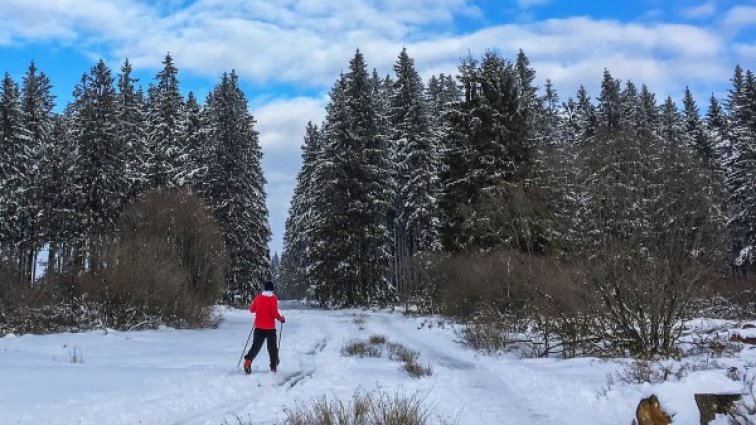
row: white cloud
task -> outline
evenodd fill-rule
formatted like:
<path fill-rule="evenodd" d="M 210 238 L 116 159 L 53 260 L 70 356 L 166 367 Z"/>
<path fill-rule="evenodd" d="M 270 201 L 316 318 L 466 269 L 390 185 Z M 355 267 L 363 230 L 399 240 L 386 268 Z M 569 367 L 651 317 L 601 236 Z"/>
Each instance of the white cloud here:
<path fill-rule="evenodd" d="M 295 182 L 295 177 L 301 164 L 300 155 L 300 148 L 303 142 L 304 129 L 308 120 L 320 125 L 324 117 L 327 99 L 323 97 L 298 97 L 289 99 L 274 99 L 251 109 L 257 123 L 256 128 L 260 133 L 260 141 L 264 154 L 262 163 L 267 181 L 266 190 L 268 207 L 270 215 L 269 220 L 273 236 L 271 250 L 280 252 L 285 222 Z M 258 103 L 256 98 L 251 100 L 253 104 Z"/>
<path fill-rule="evenodd" d="M 243 81 L 259 84 L 294 85 L 325 92 L 345 68 L 356 47 L 365 53 L 369 66 L 388 74 L 401 48 L 406 47 L 425 79 L 432 73 L 455 73 L 459 58 L 470 53 L 477 56 L 492 47 L 512 58 L 519 48 L 525 49 L 541 81 L 550 78 L 565 99 L 584 83 L 595 98 L 603 69 L 608 67 L 616 78 L 648 84 L 662 98 L 670 95 L 678 99 L 686 83 L 697 87 L 699 92 L 713 92 L 716 85 L 726 83 L 736 60 L 753 60 L 755 47 L 751 44 L 737 44 L 732 40 L 740 29 L 756 24 L 756 6 L 734 6 L 718 22 L 722 27 L 659 23 L 630 23 L 585 17 L 543 20 L 530 23 L 492 25 L 462 33 L 455 27 L 455 18 L 482 16 L 471 0 L 344 0 L 340 2 L 319 0 L 198 0 L 187 6 L 179 0 L 155 4 L 146 0 L 113 0 L 109 1 L 63 0 L 35 2 L 24 0 L 1 0 L 0 5 L 0 44 L 52 41 L 102 55 L 116 64 L 128 57 L 137 68 L 158 68 L 166 51 L 170 51 L 182 73 L 215 78 L 233 67 Z M 321 122 L 326 99 L 319 97 L 301 97 L 290 99 L 251 99 L 265 155 L 263 161 L 268 180 L 269 205 L 275 237 L 279 239 L 299 160 L 299 151 L 306 121 Z M 692 18 L 709 14 L 713 1 L 682 11 Z M 546 5 L 550 0 L 517 0 L 521 9 Z"/>
<path fill-rule="evenodd" d="M 684 17 L 690 19 L 698 19 L 710 17 L 715 15 L 717 10 L 715 1 L 709 1 L 696 6 L 687 8 L 683 8 L 679 13 Z"/>
<path fill-rule="evenodd" d="M 756 61 L 756 44 L 750 44 L 738 43 L 734 46 L 735 51 L 736 51 L 738 56 L 741 60 Z"/>
<path fill-rule="evenodd" d="M 258 123 L 257 129 L 260 133 L 260 142 L 262 147 L 266 152 L 279 151 L 296 152 L 302 144 L 303 130 L 309 120 L 318 126 L 322 122 L 325 114 L 325 107 L 327 100 L 323 98 L 298 97 L 293 99 L 275 100 L 252 111 Z"/>
<path fill-rule="evenodd" d="M 440 71 L 454 74 L 459 58 L 471 51 L 474 55 L 492 47 L 511 57 L 520 47 L 526 51 L 534 64 L 543 64 L 549 67 L 536 70 L 571 92 L 576 81 L 591 64 L 600 73 L 604 67 L 618 70 L 632 60 L 646 66 L 635 70 L 636 78 L 651 77 L 650 86 L 689 76 L 676 71 L 690 64 L 712 61 L 720 63 L 733 47 L 713 29 L 690 25 L 655 23 L 626 23 L 584 17 L 546 20 L 528 24 L 496 25 L 463 34 L 452 33 L 454 16 L 480 14 L 470 0 L 420 0 L 408 3 L 402 0 L 346 0 L 338 3 L 316 0 L 289 0 L 281 3 L 264 0 L 199 0 L 184 8 L 177 3 L 159 9 L 135 0 L 116 0 L 83 7 L 83 0 L 59 0 L 43 6 L 23 0 L 5 0 L 0 7 L 0 21 L 10 22 L 0 33 L 0 40 L 9 41 L 61 40 L 86 46 L 99 45 L 105 57 L 117 63 L 127 56 L 136 67 L 157 68 L 166 51 L 170 51 L 182 71 L 213 77 L 232 68 L 245 80 L 258 84 L 294 84 L 321 89 L 329 87 L 344 68 L 357 46 L 364 52 L 371 67 L 377 67 L 382 74 L 389 72 L 398 52 L 406 45 L 424 75 Z M 726 25 L 742 27 L 756 21 L 756 7 L 741 6 L 731 9 L 723 20 Z M 522 6 L 534 6 L 546 0 L 519 0 Z M 42 15 L 44 20 L 31 18 Z"/>
<path fill-rule="evenodd" d="M 95 33 L 102 39 L 121 40 L 139 36 L 139 26 L 133 23 L 152 20 L 153 10 L 130 0 L 115 0 L 108 2 L 90 2 L 82 0 L 62 0 L 42 2 L 31 2 L 24 0 L 3 0 L 0 9 L 0 43 L 9 44 L 18 41 L 44 41 L 53 39 L 65 41 L 75 41 L 80 39 L 82 33 Z"/>
<path fill-rule="evenodd" d="M 526 9 L 539 6 L 544 6 L 552 2 L 550 1 L 552 0 L 517 0 L 518 6 L 521 8 Z"/>
<path fill-rule="evenodd" d="M 726 30 L 734 31 L 738 31 L 744 28 L 756 25 L 756 6 L 737 6 L 730 9 L 726 14 L 723 20 L 723 25 Z"/>

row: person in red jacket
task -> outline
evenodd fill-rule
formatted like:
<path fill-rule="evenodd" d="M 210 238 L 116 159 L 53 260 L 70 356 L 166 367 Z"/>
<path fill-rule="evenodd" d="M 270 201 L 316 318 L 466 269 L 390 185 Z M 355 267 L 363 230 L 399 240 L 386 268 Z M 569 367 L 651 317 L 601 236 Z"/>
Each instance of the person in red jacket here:
<path fill-rule="evenodd" d="M 271 281 L 267 281 L 264 285 L 264 291 L 256 296 L 250 305 L 249 309 L 251 313 L 255 314 L 253 342 L 250 351 L 245 355 L 244 370 L 247 374 L 251 373 L 251 363 L 255 358 L 259 352 L 264 342 L 267 340 L 267 348 L 270 360 L 270 370 L 275 373 L 279 364 L 278 349 L 276 341 L 276 330 L 275 319 L 285 324 L 285 318 L 278 312 L 278 300 L 276 296 L 273 292 L 273 285 Z"/>

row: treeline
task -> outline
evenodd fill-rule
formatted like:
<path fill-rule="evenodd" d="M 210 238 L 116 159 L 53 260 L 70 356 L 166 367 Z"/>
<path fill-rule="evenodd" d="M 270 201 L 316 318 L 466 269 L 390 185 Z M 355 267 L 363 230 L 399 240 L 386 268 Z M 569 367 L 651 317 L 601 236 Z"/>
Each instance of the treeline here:
<path fill-rule="evenodd" d="M 179 89 L 178 71 L 171 57 L 167 55 L 160 70 L 145 92 L 132 75 L 132 65 L 126 60 L 117 75 L 101 60 L 81 77 L 73 92 L 73 100 L 59 113 L 55 112 L 50 79 L 31 63 L 20 85 L 6 72 L 0 91 L 0 264 L 4 272 L 0 287 L 15 283 L 30 285 L 60 276 L 105 275 L 117 265 L 107 251 L 137 225 L 124 229 L 122 216 L 127 206 L 148 193 L 164 193 L 163 199 L 176 199 L 175 190 L 185 193 L 177 203 L 201 209 L 195 201 L 187 202 L 187 196 L 198 196 L 207 204 L 225 239 L 224 255 L 229 258 L 225 295 L 227 301 L 244 300 L 270 276 L 270 258 L 267 244 L 270 237 L 263 172 L 260 165 L 261 153 L 255 123 L 235 73 L 225 73 L 202 105 L 191 92 L 185 99 Z M 178 225 L 176 217 L 164 220 L 167 244 L 174 246 L 173 233 Z M 38 276 L 37 265 L 40 253 L 47 256 L 45 269 Z M 203 265 L 206 271 L 215 265 Z"/>
<path fill-rule="evenodd" d="M 677 295 L 718 276 L 744 276 L 754 271 L 756 236 L 756 83 L 752 72 L 736 67 L 727 99 L 712 96 L 702 110 L 687 88 L 679 104 L 669 97 L 660 101 L 647 86 L 618 80 L 605 69 L 600 92 L 594 101 L 584 87 L 563 102 L 549 80 L 542 89 L 534 84 L 536 74 L 522 50 L 512 62 L 494 51 L 460 60 L 458 76 L 437 75 L 424 84 L 405 49 L 394 64 L 394 75 L 369 74 L 363 55 L 358 51 L 332 89 L 324 123 L 308 124 L 302 150 L 303 161 L 290 207 L 278 279 L 289 295 L 310 298 L 331 306 L 369 305 L 402 300 L 425 305 L 438 302 L 439 267 L 463 255 L 470 259 L 466 277 L 479 273 L 480 259 L 502 251 L 513 266 L 492 268 L 512 271 L 515 260 L 536 256 L 579 268 L 581 285 L 597 284 L 591 292 L 606 295 L 607 308 L 619 311 L 634 307 L 611 299 L 624 285 L 639 290 L 641 285 L 612 274 L 633 266 L 648 293 L 677 302 Z M 677 312 L 676 305 L 658 307 Z M 470 297 L 460 288 L 459 297 Z"/>

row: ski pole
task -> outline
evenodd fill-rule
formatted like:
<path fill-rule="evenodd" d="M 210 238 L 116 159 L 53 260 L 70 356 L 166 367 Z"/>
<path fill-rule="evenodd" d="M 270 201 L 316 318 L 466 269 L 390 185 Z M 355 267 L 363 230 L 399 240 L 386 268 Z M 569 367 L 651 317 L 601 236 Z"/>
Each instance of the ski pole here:
<path fill-rule="evenodd" d="M 278 345 L 277 349 L 280 350 L 281 340 L 283 329 L 284 322 L 281 323 L 281 328 L 280 332 L 278 336 Z"/>
<path fill-rule="evenodd" d="M 242 358 L 243 358 L 245 351 L 254 330 L 254 324 L 250 332 L 247 340 L 245 343 L 245 345 L 240 357 L 240 358 L 237 364 L 237 368 L 240 366 Z"/>

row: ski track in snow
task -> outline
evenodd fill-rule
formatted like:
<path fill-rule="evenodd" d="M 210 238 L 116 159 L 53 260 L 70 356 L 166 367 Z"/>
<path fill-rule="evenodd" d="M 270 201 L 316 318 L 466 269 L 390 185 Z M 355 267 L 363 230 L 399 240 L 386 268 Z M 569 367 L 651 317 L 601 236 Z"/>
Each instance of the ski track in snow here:
<path fill-rule="evenodd" d="M 717 373 L 701 374 L 686 384 L 667 383 L 656 386 L 616 386 L 603 397 L 596 396 L 606 382 L 606 376 L 618 368 L 618 364 L 591 359 L 519 359 L 511 355 L 483 356 L 458 343 L 452 327 L 425 326 L 438 318 L 413 318 L 391 311 L 327 311 L 299 308 L 294 303 L 281 303 L 287 320 L 282 333 L 281 363 L 278 374 L 269 373 L 265 347 L 253 363 L 253 373 L 247 377 L 236 365 L 251 327 L 252 317 L 246 310 L 224 310 L 224 321 L 217 330 L 183 330 L 163 329 L 135 332 L 95 332 L 0 338 L 0 425 L 186 424 L 190 425 L 275 424 L 285 420 L 284 410 L 323 396 L 348 400 L 358 390 L 418 395 L 429 407 L 431 422 L 471 425 L 570 425 L 630 423 L 638 400 L 654 391 L 678 416 L 680 423 L 697 421 L 691 391 L 716 385 L 731 390 Z M 431 377 L 411 378 L 401 368 L 401 364 L 386 358 L 354 358 L 341 356 L 341 348 L 352 339 L 367 340 L 372 335 L 381 335 L 420 353 L 420 362 L 433 368 Z M 74 349 L 83 357 L 83 363 L 71 363 Z"/>

